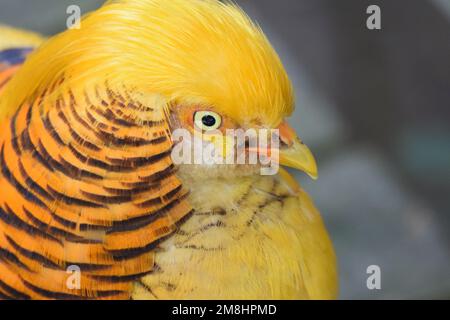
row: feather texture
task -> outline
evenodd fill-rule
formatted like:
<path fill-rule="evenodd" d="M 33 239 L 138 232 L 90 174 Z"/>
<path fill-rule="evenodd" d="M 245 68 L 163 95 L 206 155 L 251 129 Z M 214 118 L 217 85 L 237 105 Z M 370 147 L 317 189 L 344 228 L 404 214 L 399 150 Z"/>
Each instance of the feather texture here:
<path fill-rule="evenodd" d="M 0 241 L 3 259 L 0 259 L 0 268 L 5 270 L 0 279 L 0 294 L 13 298 L 129 298 L 132 280 L 151 271 L 153 267 L 152 250 L 157 242 L 169 235 L 192 209 L 185 199 L 186 193 L 175 173 L 170 156 L 171 143 L 167 123 L 161 111 L 144 105 L 139 101 L 126 98 L 128 91 L 114 92 L 106 84 L 101 88 L 78 92 L 69 90 L 65 93 L 59 91 L 58 98 L 53 104 L 45 98 L 52 93 L 52 86 L 31 103 L 23 104 L 8 121 L 3 121 L 0 130 L 0 183 L 3 192 L 0 196 Z M 81 287 L 75 290 L 66 285 L 67 275 L 66 270 L 71 264 L 81 267 Z"/>
<path fill-rule="evenodd" d="M 84 18 L 79 29 L 67 30 L 44 43 L 38 51 L 31 56 L 11 83 L 0 103 L 0 116 L 13 113 L 22 100 L 28 99 L 41 92 L 50 84 L 65 76 L 65 83 L 72 87 L 102 85 L 107 79 L 111 88 L 118 89 L 125 83 L 136 91 L 146 95 L 157 94 L 182 104 L 214 105 L 217 109 L 237 120 L 249 123 L 257 118 L 269 126 L 276 125 L 293 110 L 293 96 L 291 84 L 277 55 L 264 35 L 238 7 L 213 0 L 174 0 L 170 1 L 154 0 L 121 0 L 107 2 L 102 8 Z"/>
<path fill-rule="evenodd" d="M 337 295 L 337 278 L 335 257 L 331 243 L 319 214 L 308 195 L 297 184 L 294 191 L 285 179 L 278 177 L 251 176 L 243 178 L 215 179 L 199 182 L 193 182 L 189 199 L 196 210 L 192 217 L 179 229 L 175 235 L 163 243 L 156 254 L 155 259 L 158 269 L 135 284 L 133 294 L 134 299 L 316 299 L 334 299 Z"/>
<path fill-rule="evenodd" d="M 34 298 L 94 299 L 145 298 L 259 298 L 328 298 L 336 296 L 336 278 L 334 253 L 318 213 L 304 192 L 292 193 L 284 180 L 277 177 L 234 177 L 223 181 L 219 179 L 190 179 L 203 176 L 190 167 L 190 177 L 173 164 L 170 154 L 172 147 L 170 117 L 177 106 L 203 106 L 212 108 L 245 128 L 253 124 L 272 129 L 292 112 L 294 101 L 291 83 L 276 53 L 260 29 L 236 5 L 212 0 L 114 0 L 83 18 L 80 29 L 68 30 L 45 41 L 28 56 L 30 49 L 43 40 L 17 32 L 17 43 L 0 39 L 0 45 L 9 50 L 0 53 L 0 137 L 0 297 L 19 299 Z M 77 265 L 81 270 L 81 287 L 72 289 L 67 286 L 67 267 Z"/>

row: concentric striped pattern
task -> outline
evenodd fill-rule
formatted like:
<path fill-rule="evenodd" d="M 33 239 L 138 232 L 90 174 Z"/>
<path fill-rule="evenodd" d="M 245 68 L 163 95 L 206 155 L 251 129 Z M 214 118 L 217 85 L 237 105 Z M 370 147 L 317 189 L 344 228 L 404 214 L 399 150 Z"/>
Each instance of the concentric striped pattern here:
<path fill-rule="evenodd" d="M 192 210 L 186 199 L 187 193 L 176 176 L 170 156 L 171 146 L 169 129 L 164 113 L 132 99 L 124 88 L 120 93 L 110 90 L 106 84 L 93 90 L 75 94 L 70 89 L 55 91 L 65 80 L 61 79 L 30 103 L 24 103 L 13 116 L 0 123 L 0 297 L 16 299 L 79 298 L 129 298 L 133 280 L 152 271 L 154 260 L 152 250 L 161 240 L 170 235 Z M 81 289 L 70 289 L 67 284 L 70 275 L 66 268 L 76 264 L 81 270 Z"/>

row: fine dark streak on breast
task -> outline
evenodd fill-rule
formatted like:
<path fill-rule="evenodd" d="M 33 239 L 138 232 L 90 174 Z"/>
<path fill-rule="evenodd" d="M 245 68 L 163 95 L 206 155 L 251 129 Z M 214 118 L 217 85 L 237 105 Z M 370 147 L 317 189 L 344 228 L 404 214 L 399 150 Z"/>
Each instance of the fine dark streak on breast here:
<path fill-rule="evenodd" d="M 177 286 L 176 284 L 169 282 L 161 282 L 161 286 L 162 284 L 168 292 L 176 290 Z"/>
<path fill-rule="evenodd" d="M 188 245 L 186 246 L 177 246 L 177 248 L 184 249 L 198 250 L 203 251 L 222 251 L 225 249 L 219 246 L 217 247 L 208 247 L 192 245 Z"/>
<path fill-rule="evenodd" d="M 263 211 L 265 207 L 274 202 L 278 201 L 280 200 L 276 197 L 270 200 L 264 199 L 264 201 L 258 205 L 258 209 L 257 210 L 253 210 L 251 217 L 246 221 L 246 228 L 244 228 L 244 231 L 237 235 L 232 237 L 236 241 L 238 241 L 249 231 L 257 216 Z M 276 180 L 273 180 L 270 190 L 271 191 L 266 191 L 258 189 L 259 188 L 252 186 L 254 185 L 250 185 L 250 189 L 254 189 L 264 193 L 273 197 L 277 184 Z M 243 205 L 243 201 L 248 197 L 246 196 L 240 200 L 240 205 Z"/>
<path fill-rule="evenodd" d="M 206 224 L 202 226 L 196 230 L 187 234 L 186 233 L 187 238 L 175 244 L 178 247 L 184 245 L 188 242 L 190 241 L 197 236 L 211 229 L 218 228 L 222 228 L 227 227 L 225 223 L 219 220 L 215 222 Z"/>
<path fill-rule="evenodd" d="M 215 216 L 213 215 L 223 216 L 227 214 L 227 212 L 224 208 L 218 207 L 216 207 L 210 211 L 204 212 L 195 212 L 195 215 L 198 216 Z"/>
<path fill-rule="evenodd" d="M 250 184 L 246 191 L 241 196 L 236 202 L 236 206 L 239 207 L 245 200 L 250 194 L 250 190 L 251 191 L 253 186 Z"/>
<path fill-rule="evenodd" d="M 283 205 L 283 201 L 277 198 L 271 198 L 273 199 L 268 199 L 263 202 L 263 203 L 258 205 L 258 210 L 255 210 L 252 215 L 250 219 L 246 222 L 246 226 L 248 227 L 252 226 L 252 225 L 256 219 L 257 215 L 261 213 L 265 208 L 275 202 L 279 202 Z"/>
<path fill-rule="evenodd" d="M 258 209 L 263 210 L 268 206 L 275 202 L 280 202 L 278 203 L 283 204 L 285 199 L 287 198 L 287 196 L 285 197 L 278 196 L 270 199 L 265 199 L 267 200 L 263 203 L 258 205 Z"/>
<path fill-rule="evenodd" d="M 140 279 L 137 283 L 144 288 L 144 290 L 150 293 L 155 299 L 159 299 L 157 295 L 155 294 L 150 286 L 146 284 L 141 280 Z"/>

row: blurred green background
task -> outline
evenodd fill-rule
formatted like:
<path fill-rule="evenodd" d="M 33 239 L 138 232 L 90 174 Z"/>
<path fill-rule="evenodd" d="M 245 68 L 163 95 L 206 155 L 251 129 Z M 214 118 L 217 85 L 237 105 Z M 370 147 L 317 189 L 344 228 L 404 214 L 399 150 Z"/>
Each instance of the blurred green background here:
<path fill-rule="evenodd" d="M 312 181 L 299 174 L 303 186 L 311 194 L 322 213 L 336 248 L 340 267 L 341 299 L 450 298 L 450 27 L 450 0 L 276 0 L 239 0 L 239 4 L 261 25 L 280 54 L 296 88 L 297 108 L 291 123 L 314 152 L 319 163 L 319 181 Z M 72 4 L 78 4 L 84 13 L 98 7 L 103 0 L 0 0 L 0 22 L 41 32 L 49 36 L 65 29 L 66 21 L 66 7 Z M 371 3 L 381 7 L 382 30 L 373 31 L 366 29 L 366 9 Z M 366 286 L 366 267 L 374 264 L 381 267 L 381 290 L 368 290 Z"/>

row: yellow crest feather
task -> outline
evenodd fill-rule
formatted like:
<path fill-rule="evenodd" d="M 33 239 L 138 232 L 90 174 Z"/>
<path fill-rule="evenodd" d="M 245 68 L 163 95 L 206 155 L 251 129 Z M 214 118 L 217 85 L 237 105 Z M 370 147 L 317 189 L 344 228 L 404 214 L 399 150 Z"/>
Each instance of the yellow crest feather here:
<path fill-rule="evenodd" d="M 25 100 L 31 99 L 64 75 L 65 83 L 73 89 L 108 83 L 113 87 L 128 87 L 141 94 L 161 94 L 169 100 L 184 104 L 200 104 L 213 107 L 243 124 L 256 121 L 269 126 L 274 126 L 293 111 L 293 96 L 291 84 L 279 58 L 261 30 L 235 5 L 211 0 L 117 0 L 108 2 L 99 9 L 83 18 L 80 29 L 68 30 L 48 40 L 31 56 L 7 86 L 0 102 L 0 117 L 10 114 Z"/>

